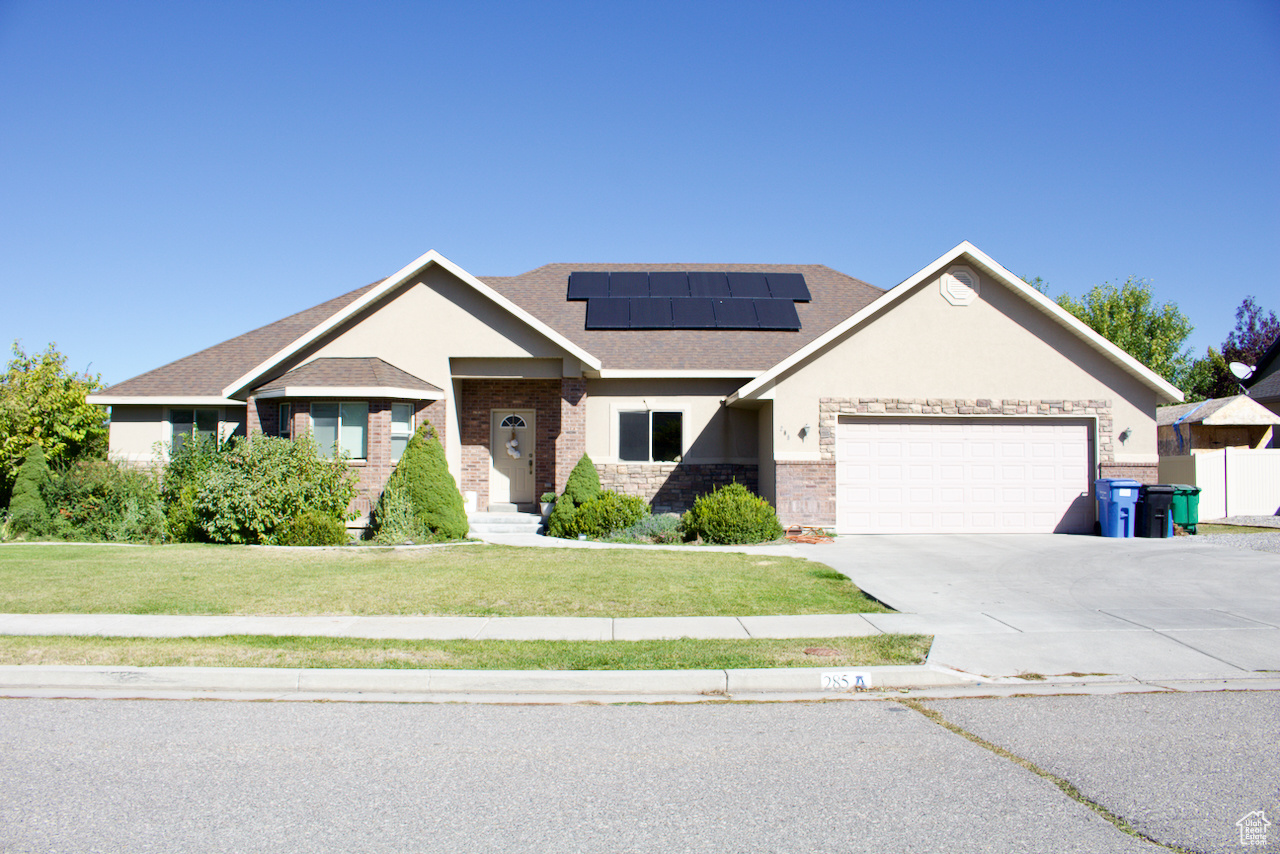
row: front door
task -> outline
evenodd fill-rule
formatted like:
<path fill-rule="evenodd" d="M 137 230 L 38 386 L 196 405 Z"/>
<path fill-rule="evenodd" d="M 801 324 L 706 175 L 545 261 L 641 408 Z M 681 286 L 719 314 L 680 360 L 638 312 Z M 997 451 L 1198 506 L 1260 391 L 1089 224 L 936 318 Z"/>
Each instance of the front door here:
<path fill-rule="evenodd" d="M 535 476 L 534 410 L 492 410 L 490 498 L 490 503 L 532 504 L 535 500 L 534 490 Z"/>

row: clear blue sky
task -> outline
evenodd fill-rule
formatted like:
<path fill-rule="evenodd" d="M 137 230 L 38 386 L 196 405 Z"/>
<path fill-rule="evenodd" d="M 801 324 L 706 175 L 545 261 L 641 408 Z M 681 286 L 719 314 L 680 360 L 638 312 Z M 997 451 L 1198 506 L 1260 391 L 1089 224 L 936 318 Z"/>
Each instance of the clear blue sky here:
<path fill-rule="evenodd" d="M 1222 341 L 1245 294 L 1280 312 L 1280 2 L 609 3 L 83 2 L 0 0 L 0 337 L 36 351 L 55 340 L 77 370 L 89 366 L 113 383 L 380 278 L 433 247 L 475 275 L 512 275 L 551 261 L 661 261 L 823 263 L 883 287 L 893 286 L 965 238 L 1019 275 L 1044 277 L 1055 295 L 1134 275 L 1152 278 L 1158 298 L 1176 301 L 1196 326 L 1195 351 Z"/>

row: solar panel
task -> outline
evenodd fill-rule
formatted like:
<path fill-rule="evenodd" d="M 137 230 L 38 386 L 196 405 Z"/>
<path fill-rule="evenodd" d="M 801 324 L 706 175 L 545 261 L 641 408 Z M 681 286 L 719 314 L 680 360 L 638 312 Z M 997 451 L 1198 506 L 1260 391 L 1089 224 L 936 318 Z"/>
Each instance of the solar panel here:
<path fill-rule="evenodd" d="M 765 275 L 761 273 L 728 273 L 727 276 L 731 298 L 769 298 L 770 295 Z"/>
<path fill-rule="evenodd" d="M 795 303 L 789 300 L 775 299 L 759 299 L 753 301 L 760 329 L 799 330 L 801 326 Z"/>
<path fill-rule="evenodd" d="M 699 272 L 689 271 L 690 295 L 696 297 L 730 297 L 727 275 L 722 272 Z"/>
<path fill-rule="evenodd" d="M 712 299 L 691 297 L 671 300 L 673 312 L 673 324 L 676 329 L 711 329 L 716 328 L 716 322 Z"/>
<path fill-rule="evenodd" d="M 686 297 L 690 295 L 689 290 L 688 273 L 682 272 L 650 272 L 649 277 L 649 292 L 652 297 Z"/>
<path fill-rule="evenodd" d="M 642 272 L 610 272 L 609 291 L 609 297 L 648 297 L 650 293 L 649 288 L 648 273 Z"/>
<path fill-rule="evenodd" d="M 785 299 L 808 302 L 812 299 L 802 274 L 794 273 L 767 273 L 766 277 L 771 295 L 776 299 Z"/>
<path fill-rule="evenodd" d="M 580 300 L 595 297 L 603 297 L 608 296 L 609 272 L 571 272 L 569 277 L 568 300 Z"/>
<path fill-rule="evenodd" d="M 641 329 L 671 328 L 673 324 L 672 304 L 673 300 L 669 298 L 661 298 L 647 297 L 630 299 L 630 329 Z"/>
<path fill-rule="evenodd" d="M 626 329 L 630 327 L 629 299 L 619 298 L 593 297 L 587 303 L 586 328 L 591 329 Z"/>
<path fill-rule="evenodd" d="M 744 329 L 759 328 L 759 323 L 754 309 L 753 300 L 748 299 L 726 298 L 713 301 L 717 329 Z"/>

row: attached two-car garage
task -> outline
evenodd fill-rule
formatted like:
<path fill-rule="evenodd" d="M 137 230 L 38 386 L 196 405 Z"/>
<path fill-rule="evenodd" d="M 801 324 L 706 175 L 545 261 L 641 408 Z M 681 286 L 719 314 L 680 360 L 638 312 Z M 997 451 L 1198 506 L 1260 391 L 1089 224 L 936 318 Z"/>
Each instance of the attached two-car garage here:
<path fill-rule="evenodd" d="M 880 417 L 840 416 L 836 427 L 837 525 L 838 533 L 1089 533 L 1093 528 L 1095 515 L 1090 491 L 1094 454 L 1091 445 L 1093 422 L 1087 419 Z"/>

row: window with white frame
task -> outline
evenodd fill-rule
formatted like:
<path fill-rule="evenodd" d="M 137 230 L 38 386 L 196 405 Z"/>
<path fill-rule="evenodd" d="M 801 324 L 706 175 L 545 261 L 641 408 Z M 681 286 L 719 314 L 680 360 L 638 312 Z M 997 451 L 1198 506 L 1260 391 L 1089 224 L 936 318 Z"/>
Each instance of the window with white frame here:
<path fill-rule="evenodd" d="M 291 407 L 290 403 L 281 403 L 278 405 L 277 422 L 277 436 L 284 438 L 292 438 Z"/>
<path fill-rule="evenodd" d="M 676 411 L 651 411 L 619 411 L 619 439 L 618 456 L 621 461 L 654 462 L 678 462 L 682 459 L 683 447 L 683 413 Z"/>
<path fill-rule="evenodd" d="M 350 459 L 367 459 L 367 441 L 369 406 L 368 402 L 342 402 L 338 403 L 311 403 L 312 432 L 321 455 L 332 458 L 340 453 Z"/>
<path fill-rule="evenodd" d="M 170 416 L 172 439 L 172 447 L 175 451 L 188 441 L 210 439 L 217 441 L 219 426 L 219 411 L 215 409 L 170 409 Z"/>
<path fill-rule="evenodd" d="M 393 462 L 398 462 L 405 450 L 414 430 L 413 419 L 413 404 L 392 404 L 391 411 L 391 458 Z"/>

